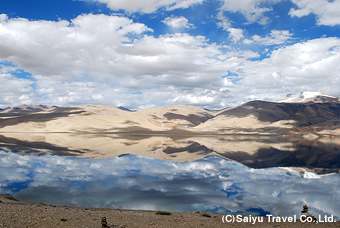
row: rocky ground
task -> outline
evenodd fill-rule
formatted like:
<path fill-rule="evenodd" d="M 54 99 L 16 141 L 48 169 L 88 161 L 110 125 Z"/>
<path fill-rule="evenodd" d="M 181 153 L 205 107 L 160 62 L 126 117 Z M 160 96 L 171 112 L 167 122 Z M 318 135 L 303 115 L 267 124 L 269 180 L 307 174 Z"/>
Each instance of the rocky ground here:
<path fill-rule="evenodd" d="M 59 227 L 57 228 L 84 227 L 98 228 L 102 227 L 101 223 L 102 217 L 106 217 L 108 223 L 111 227 L 130 228 L 134 227 L 138 228 L 145 227 L 211 227 L 340 227 L 340 222 L 326 223 L 303 223 L 299 221 L 295 222 L 268 222 L 267 218 L 263 218 L 263 222 L 258 222 L 254 224 L 247 222 L 223 223 L 222 218 L 223 215 L 215 214 L 208 214 L 200 212 L 188 212 L 184 213 L 170 212 L 143 211 L 131 210 L 108 209 L 90 208 L 77 208 L 64 206 L 60 206 L 40 204 L 31 204 L 20 202 L 9 196 L 5 195 L 0 195 L 0 227 L 9 227 L 14 228 L 33 227 L 48 228 Z"/>

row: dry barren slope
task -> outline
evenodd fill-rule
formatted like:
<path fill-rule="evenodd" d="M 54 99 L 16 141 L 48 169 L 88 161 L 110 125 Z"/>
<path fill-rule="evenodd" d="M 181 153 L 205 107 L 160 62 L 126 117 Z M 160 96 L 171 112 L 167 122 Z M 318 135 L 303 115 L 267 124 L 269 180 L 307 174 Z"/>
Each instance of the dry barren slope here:
<path fill-rule="evenodd" d="M 331 103 L 280 103 L 261 101 L 252 101 L 242 105 L 224 110 L 218 113 L 215 117 L 196 127 L 195 130 L 200 132 L 231 133 L 285 133 L 289 132 L 302 133 L 316 133 L 324 131 L 331 130 L 336 133 L 336 129 L 340 129 L 340 103 L 335 102 Z"/>
<path fill-rule="evenodd" d="M 186 128 L 195 126 L 214 116 L 207 111 L 193 106 L 180 105 L 176 106 L 166 106 L 134 112 L 126 111 L 114 107 L 106 106 L 97 105 L 93 106 L 83 106 L 71 108 L 49 108 L 36 112 L 12 112 L 2 111 L 0 114 L 0 132 L 89 132 L 93 133 L 104 132 L 112 132 L 167 131 L 176 128 Z"/>
<path fill-rule="evenodd" d="M 182 212 L 184 213 L 175 212 L 167 213 L 169 215 L 160 215 L 165 213 L 158 213 L 154 211 L 112 209 L 104 208 L 81 208 L 62 206 L 39 204 L 33 204 L 16 201 L 16 199 L 7 195 L 0 195 L 0 210 L 1 214 L 0 221 L 0 227 L 47 227 L 53 228 L 74 227 L 101 227 L 101 218 L 106 217 L 108 224 L 121 228 L 126 227 L 131 228 L 150 227 L 165 228 L 174 227 L 178 228 L 195 227 L 251 227 L 255 228 L 262 227 L 316 227 L 320 228 L 329 227 L 340 227 L 340 222 L 324 222 L 314 223 L 302 222 L 298 220 L 295 222 L 269 222 L 266 217 L 262 218 L 258 223 L 247 222 L 223 223 L 222 214 L 216 214 L 196 212 Z M 292 212 L 299 217 L 300 211 Z M 318 216 L 312 212 L 313 215 Z"/>
<path fill-rule="evenodd" d="M 0 111 L 0 132 L 66 132 L 99 133 L 136 132 L 170 132 L 174 133 L 182 131 L 205 134 L 340 134 L 340 103 L 334 98 L 330 98 L 332 103 L 320 98 L 320 102 L 306 102 L 290 103 L 258 101 L 253 101 L 217 112 L 212 112 L 193 106 L 183 105 L 165 106 L 132 112 L 113 107 L 100 105 L 73 107 L 25 106 Z"/>

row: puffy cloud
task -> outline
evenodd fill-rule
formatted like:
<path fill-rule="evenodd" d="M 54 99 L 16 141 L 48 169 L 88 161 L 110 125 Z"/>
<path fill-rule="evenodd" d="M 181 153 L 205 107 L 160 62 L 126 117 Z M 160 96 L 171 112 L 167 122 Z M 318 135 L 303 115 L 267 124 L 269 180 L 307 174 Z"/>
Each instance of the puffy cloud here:
<path fill-rule="evenodd" d="M 174 28 L 192 28 L 193 26 L 193 24 L 189 23 L 188 19 L 184 18 L 186 17 L 180 16 L 182 17 L 169 17 L 165 18 L 162 22 Z"/>
<path fill-rule="evenodd" d="M 272 30 L 270 34 L 269 35 L 265 37 L 261 37 L 257 35 L 252 36 L 252 40 L 246 39 L 248 40 L 244 40 L 244 43 L 248 44 L 253 43 L 258 43 L 264 45 L 273 45 L 282 44 L 289 40 L 290 40 L 293 35 L 287 30 Z"/>
<path fill-rule="evenodd" d="M 172 10 L 182 8 L 188 8 L 193 5 L 197 4 L 201 4 L 204 0 L 142 0 L 144 1 L 136 0 L 89 0 L 87 1 L 91 1 L 103 3 L 107 4 L 108 7 L 113 10 L 124 10 L 128 12 L 135 12 L 152 13 L 156 11 L 157 9 L 165 7 L 168 10 Z"/>
<path fill-rule="evenodd" d="M 217 24 L 220 28 L 221 26 L 223 30 L 228 30 L 230 28 L 231 24 L 228 18 L 224 15 L 223 11 L 221 11 L 217 14 L 217 18 L 219 21 L 218 20 Z"/>
<path fill-rule="evenodd" d="M 171 2 L 171 1 L 169 2 L 172 4 L 167 5 L 167 10 L 183 9 L 188 8 L 194 5 L 201 4 L 205 1 L 207 0 L 178 0 L 172 3 Z"/>
<path fill-rule="evenodd" d="M 144 24 L 134 23 L 129 19 L 122 17 L 90 14 L 79 16 L 70 23 L 66 21 L 53 22 L 47 21 L 30 21 L 23 19 L 13 19 L 1 24 L 2 29 L 0 49 L 0 57 L 4 60 L 8 60 L 17 64 L 21 68 L 35 75 L 54 76 L 52 75 L 75 76 L 86 75 L 98 77 L 113 77 L 120 78 L 126 76 L 133 76 L 137 77 L 143 75 L 160 76 L 168 74 L 195 75 L 205 71 L 214 71 L 217 67 L 221 73 L 224 67 L 220 63 L 228 57 L 219 49 L 223 46 L 209 44 L 204 36 L 193 36 L 185 34 L 162 35 L 158 38 L 146 35 L 138 37 L 141 33 L 151 31 Z"/>
<path fill-rule="evenodd" d="M 143 80 L 139 79 L 129 78 L 125 81 L 120 83 L 111 83 L 91 81 L 64 81 L 63 78 L 36 76 L 36 88 L 35 93 L 39 96 L 34 99 L 38 103 L 49 105 L 64 106 L 75 106 L 93 104 L 107 105 L 116 107 L 121 106 L 135 110 L 150 108 L 172 102 L 177 93 L 176 89 L 172 86 L 163 85 L 148 87 L 149 83 L 145 77 Z M 143 86 L 147 87 L 144 90 Z"/>
<path fill-rule="evenodd" d="M 315 14 L 317 18 L 317 24 L 320 25 L 334 26 L 340 24 L 340 16 L 338 12 L 339 12 L 340 8 L 340 1 L 338 0 L 331 1 L 327 0 L 321 0 L 317 1 L 311 0 L 292 0 L 292 1 L 298 8 L 299 9 L 291 8 L 291 9 L 289 13 L 290 16 L 293 16 L 300 17 L 309 15 L 311 13 Z"/>
<path fill-rule="evenodd" d="M 224 94 L 228 93 L 228 90 L 226 91 L 222 89 L 219 91 L 204 89 L 206 90 L 196 90 L 189 93 L 181 93 L 177 92 L 175 97 L 172 101 L 173 104 L 182 104 L 203 105 L 211 107 L 218 107 L 219 103 L 222 103 L 221 99 L 224 95 Z"/>
<path fill-rule="evenodd" d="M 8 65 L 10 66 L 7 66 L 0 63 L 0 73 L 4 74 L 9 73 L 13 73 L 17 71 L 19 69 L 16 67 Z"/>
<path fill-rule="evenodd" d="M 263 3 L 275 4 L 282 0 L 273 0 L 269 1 L 265 0 L 240 0 L 242 1 L 236 0 L 219 0 L 223 3 L 217 15 L 217 21 L 218 19 L 217 25 L 223 29 L 229 32 L 229 38 L 236 44 L 240 39 L 244 38 L 243 30 L 239 28 L 232 28 L 232 25 L 228 17 L 225 16 L 225 11 L 234 12 L 239 12 L 243 14 L 249 23 L 254 23 L 256 22 L 263 25 L 267 24 L 269 18 L 263 15 L 266 12 L 272 10 L 269 8 L 263 7 Z M 247 39 L 245 42 L 250 43 L 251 41 Z M 279 34 L 271 34 L 276 36 Z"/>
<path fill-rule="evenodd" d="M 312 40 L 279 48 L 271 52 L 264 59 L 255 61 L 249 59 L 261 57 L 258 53 L 247 50 L 240 50 L 220 44 L 212 43 L 204 36 L 195 36 L 185 33 L 166 34 L 155 37 L 149 34 L 153 31 L 144 24 L 136 23 L 125 17 L 89 14 L 80 16 L 70 21 L 30 21 L 22 18 L 10 19 L 4 16 L 0 23 L 0 61 L 10 61 L 14 66 L 2 65 L 2 84 L 11 85 L 12 90 L 0 90 L 2 107 L 19 105 L 24 103 L 69 106 L 88 104 L 102 104 L 116 106 L 122 105 L 132 109 L 139 109 L 161 105 L 180 104 L 189 104 L 216 109 L 253 99 L 278 100 L 288 93 L 295 93 L 305 90 L 318 91 L 335 96 L 340 96 L 337 88 L 339 84 L 339 38 L 325 38 Z M 252 40 L 243 40 L 263 45 L 282 44 L 291 39 L 292 35 L 289 31 L 273 30 L 267 37 L 254 36 Z M 230 38 L 236 42 L 242 39 L 244 35 L 241 29 L 226 27 L 230 34 Z M 19 79 L 15 72 L 20 69 L 33 75 L 28 78 Z M 235 75 L 227 75 L 231 71 Z M 327 81 L 333 81 L 330 85 Z"/>
<path fill-rule="evenodd" d="M 8 17 L 6 14 L 0 14 L 0 22 L 7 21 Z"/>
<path fill-rule="evenodd" d="M 229 36 L 234 43 L 237 43 L 240 39 L 244 38 L 243 30 L 238 28 L 229 28 L 228 31 L 230 32 Z"/>
<path fill-rule="evenodd" d="M 123 17 L 90 14 L 79 16 L 72 20 L 72 24 L 66 21 L 51 22 L 53 21 L 30 21 L 22 18 L 9 20 L 0 24 L 0 30 L 1 34 L 0 39 L 0 59 L 14 62 L 21 68 L 33 74 L 50 75 L 66 75 L 85 74 L 93 72 L 94 68 L 101 68 L 120 58 L 114 50 L 124 42 L 130 42 L 134 37 L 139 35 L 144 32 L 151 30 L 143 24 L 133 23 L 130 19 Z"/>
<path fill-rule="evenodd" d="M 340 38 L 321 38 L 280 48 L 272 52 L 269 57 L 260 61 L 249 62 L 243 67 L 235 71 L 240 73 L 242 79 L 238 82 L 240 86 L 237 89 L 238 92 L 242 91 L 246 93 L 255 95 L 256 96 L 248 99 L 269 99 L 271 96 L 273 100 L 280 99 L 280 92 L 288 93 L 289 91 L 297 93 L 301 91 L 323 91 L 324 93 L 336 96 L 340 96 L 340 94 L 337 88 L 340 86 L 340 68 L 338 63 L 340 60 Z M 237 88 L 231 88 L 231 92 L 235 91 L 235 93 Z"/>
<path fill-rule="evenodd" d="M 144 99 L 145 94 L 152 96 L 151 91 L 162 90 L 163 97 L 169 97 L 165 102 L 171 101 L 181 94 L 185 97 L 197 89 L 220 90 L 226 87 L 222 77 L 235 66 L 235 57 L 241 57 L 236 62 L 258 54 L 247 51 L 234 51 L 225 45 L 210 44 L 204 36 L 193 36 L 185 33 L 167 34 L 154 37 L 143 33 L 153 31 L 143 24 L 136 23 L 125 17 L 89 14 L 79 16 L 70 22 L 66 21 L 31 21 L 21 18 L 5 20 L 1 23 L 0 50 L 0 56 L 1 60 L 11 61 L 21 69 L 31 73 L 37 88 L 37 96 L 36 101 L 57 105 L 74 105 L 89 102 L 99 102 L 102 97 L 98 95 L 90 96 L 90 92 L 102 94 L 101 91 L 108 91 L 109 96 L 116 94 L 127 94 L 137 96 Z M 148 106 L 151 98 L 147 98 L 135 108 Z M 177 95 L 165 94 L 166 91 L 173 91 L 173 85 Z M 92 85 L 91 89 L 87 89 L 90 83 Z M 129 107 L 135 104 L 132 100 Z M 147 90 L 141 92 L 142 88 Z M 155 102 L 159 104 L 163 102 Z"/>
<path fill-rule="evenodd" d="M 243 14 L 249 23 L 254 23 L 256 22 L 263 25 L 268 23 L 268 17 L 262 15 L 266 12 L 271 11 L 271 9 L 263 6 L 264 3 L 268 3 L 273 4 L 280 2 L 282 0 L 220 0 L 223 4 L 220 10 L 225 11 L 235 12 L 239 12 Z"/>
<path fill-rule="evenodd" d="M 0 96 L 0 102 L 2 108 L 10 106 L 16 106 L 24 103 L 29 104 L 34 103 L 35 94 L 34 96 L 34 90 L 31 85 L 35 82 L 28 79 L 14 77 L 11 73 L 16 72 L 16 67 L 8 66 L 4 66 L 0 65 Z"/>

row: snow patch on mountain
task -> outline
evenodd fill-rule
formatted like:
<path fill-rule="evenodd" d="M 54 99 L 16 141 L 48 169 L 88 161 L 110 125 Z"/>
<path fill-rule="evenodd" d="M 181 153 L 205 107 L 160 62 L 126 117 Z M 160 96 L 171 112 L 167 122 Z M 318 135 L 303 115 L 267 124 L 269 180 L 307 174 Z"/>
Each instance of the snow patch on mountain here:
<path fill-rule="evenodd" d="M 297 94 L 289 94 L 285 97 L 277 102 L 280 103 L 302 103 L 306 101 L 308 99 L 313 99 L 317 97 L 324 97 L 328 98 L 337 99 L 336 97 L 327 95 L 320 92 L 314 92 L 307 91 Z"/>
<path fill-rule="evenodd" d="M 301 178 L 308 179 L 319 179 L 328 176 L 333 175 L 336 173 L 332 173 L 320 175 L 313 172 L 310 172 L 302 168 L 297 168 L 283 167 L 279 167 L 279 169 L 283 170 L 285 172 L 289 175 L 294 176 L 300 176 Z"/>

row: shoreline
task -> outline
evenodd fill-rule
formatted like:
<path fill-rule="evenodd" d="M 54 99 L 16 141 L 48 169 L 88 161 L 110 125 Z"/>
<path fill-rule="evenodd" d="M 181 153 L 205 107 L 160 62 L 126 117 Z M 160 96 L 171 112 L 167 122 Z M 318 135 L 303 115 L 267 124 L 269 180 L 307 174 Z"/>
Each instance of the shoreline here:
<path fill-rule="evenodd" d="M 101 223 L 102 217 L 106 217 L 107 223 L 113 227 L 129 228 L 152 227 L 245 227 L 336 227 L 340 227 L 340 222 L 326 222 L 314 223 L 302 222 L 298 220 L 293 222 L 286 221 L 274 222 L 268 222 L 268 217 L 252 216 L 238 216 L 244 219 L 240 222 L 225 222 L 226 215 L 198 212 L 165 212 L 145 210 L 112 209 L 106 208 L 85 208 L 27 203 L 18 201 L 14 198 L 8 195 L 0 195 L 0 227 L 52 227 L 101 227 Z M 229 215 L 229 218 L 236 217 L 236 215 Z"/>

